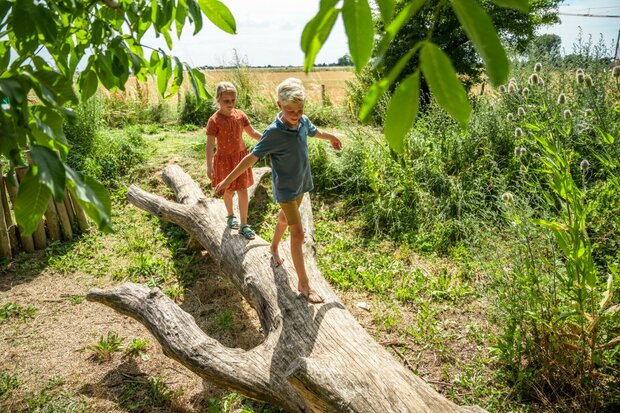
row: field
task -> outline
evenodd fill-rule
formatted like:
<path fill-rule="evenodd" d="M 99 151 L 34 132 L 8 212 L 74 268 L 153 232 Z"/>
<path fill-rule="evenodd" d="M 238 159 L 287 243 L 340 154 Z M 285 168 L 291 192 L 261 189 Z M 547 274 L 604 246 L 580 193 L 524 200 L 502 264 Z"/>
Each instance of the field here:
<path fill-rule="evenodd" d="M 248 69 L 251 76 L 257 86 L 256 92 L 262 96 L 275 98 L 275 88 L 280 82 L 289 77 L 295 77 L 301 79 L 304 84 L 310 101 L 321 102 L 323 90 L 325 94 L 331 101 L 334 105 L 341 105 L 346 99 L 346 81 L 354 79 L 353 69 L 336 67 L 333 68 L 320 69 L 307 74 L 298 68 L 267 69 L 257 68 Z M 237 69 L 229 69 L 227 70 L 205 70 L 206 79 L 209 84 L 215 84 L 220 81 L 231 79 L 231 73 Z"/>

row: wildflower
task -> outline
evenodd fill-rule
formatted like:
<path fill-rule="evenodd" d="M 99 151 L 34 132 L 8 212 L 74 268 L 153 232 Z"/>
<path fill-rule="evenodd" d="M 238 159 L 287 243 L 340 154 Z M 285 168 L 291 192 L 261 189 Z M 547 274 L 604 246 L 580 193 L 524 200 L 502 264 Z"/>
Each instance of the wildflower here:
<path fill-rule="evenodd" d="M 523 96 L 527 98 L 527 97 L 529 94 L 529 89 L 526 87 L 525 86 L 522 90 L 522 92 Z"/>
<path fill-rule="evenodd" d="M 590 88 L 593 86 L 593 81 L 591 77 L 589 75 L 585 75 L 584 79 L 587 87 Z"/>
<path fill-rule="evenodd" d="M 525 116 L 526 113 L 524 108 L 522 107 L 518 107 L 518 115 L 521 117 Z"/>
<path fill-rule="evenodd" d="M 540 72 L 542 69 L 542 64 L 538 62 L 537 62 L 534 67 L 534 71 L 536 72 Z"/>
<path fill-rule="evenodd" d="M 502 196 L 502 200 L 506 203 L 511 203 L 514 201 L 514 197 L 512 193 L 510 192 L 505 192 Z"/>
<path fill-rule="evenodd" d="M 522 136 L 523 136 L 523 131 L 520 127 L 516 127 L 518 128 L 515 128 L 515 137 L 518 138 Z"/>
<path fill-rule="evenodd" d="M 590 164 L 588 160 L 585 159 L 581 161 L 580 165 L 580 169 L 584 172 L 588 171 Z"/>
<path fill-rule="evenodd" d="M 512 113 L 508 113 L 507 116 L 507 120 L 509 121 L 513 121 L 514 119 L 514 115 Z"/>
<path fill-rule="evenodd" d="M 615 79 L 616 78 L 620 77 L 620 65 L 617 65 L 613 67 L 612 71 L 612 75 Z"/>
<path fill-rule="evenodd" d="M 566 95 L 564 93 L 560 93 L 559 97 L 558 95 L 557 103 L 560 105 L 567 103 L 566 102 Z"/>
<path fill-rule="evenodd" d="M 566 119 L 567 120 L 572 118 L 572 114 L 570 110 L 571 109 L 566 109 L 565 111 L 564 109 L 563 115 L 564 119 Z"/>
<path fill-rule="evenodd" d="M 504 93 L 506 92 L 506 88 L 505 85 L 500 85 L 499 87 L 499 91 L 500 93 Z"/>

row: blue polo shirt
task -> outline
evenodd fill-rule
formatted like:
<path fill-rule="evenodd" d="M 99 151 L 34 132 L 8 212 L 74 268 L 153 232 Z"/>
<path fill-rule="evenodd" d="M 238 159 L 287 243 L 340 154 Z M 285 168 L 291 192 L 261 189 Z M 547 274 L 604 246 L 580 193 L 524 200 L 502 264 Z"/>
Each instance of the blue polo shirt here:
<path fill-rule="evenodd" d="M 304 193 L 313 190 L 313 185 L 308 155 L 307 136 L 315 136 L 317 128 L 304 114 L 299 121 L 297 128 L 289 128 L 281 121 L 279 113 L 273 123 L 269 125 L 251 153 L 260 159 L 267 155 L 271 157 L 273 192 L 276 202 L 288 202 L 296 199 Z"/>

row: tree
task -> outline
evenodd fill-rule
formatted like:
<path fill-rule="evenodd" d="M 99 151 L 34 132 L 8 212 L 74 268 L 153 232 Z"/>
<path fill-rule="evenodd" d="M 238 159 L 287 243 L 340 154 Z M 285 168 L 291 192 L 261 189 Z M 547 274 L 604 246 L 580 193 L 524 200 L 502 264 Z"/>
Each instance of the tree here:
<path fill-rule="evenodd" d="M 124 89 L 130 74 L 144 81 L 149 73 L 155 75 L 160 93 L 170 95 L 176 93 L 184 78 L 188 77 L 197 96 L 204 98 L 208 96 L 205 90 L 203 73 L 158 50 L 151 50 L 150 57 L 145 56 L 146 47 L 139 42 L 148 29 L 165 38 L 168 46 L 172 46 L 172 32 L 179 36 L 185 24 L 193 24 L 196 32 L 203 26 L 203 14 L 220 29 L 233 34 L 236 29 L 235 20 L 227 7 L 217 0 L 142 1 L 124 0 L 79 1 L 75 0 L 0 0 L 0 97 L 8 100 L 0 112 L 0 154 L 16 165 L 26 164 L 23 154 L 27 148 L 34 164 L 21 184 L 15 205 L 15 214 L 23 233 L 29 234 L 35 229 L 51 197 L 58 202 L 63 199 L 66 187 L 72 193 L 90 217 L 104 230 L 111 230 L 111 207 L 108 194 L 101 184 L 71 169 L 65 162 L 69 149 L 62 128 L 65 116 L 71 116 L 73 105 L 94 95 L 99 84 L 108 89 Z M 37 102 L 33 104 L 26 98 L 30 95 L 37 95 Z M 77 83 L 78 95 L 74 88 L 74 79 Z"/>
<path fill-rule="evenodd" d="M 545 57 L 552 60 L 559 58 L 561 54 L 561 36 L 554 34 L 544 34 L 539 36 L 535 36 L 532 40 L 528 48 L 527 53 L 531 58 Z"/>
<path fill-rule="evenodd" d="M 86 297 L 90 300 L 103 303 L 142 322 L 159 341 L 165 353 L 205 379 L 257 399 L 281 406 L 291 412 L 451 412 L 485 412 L 480 407 L 460 407 L 442 396 L 383 349 L 356 321 L 322 277 L 315 260 L 313 239 L 314 229 L 309 197 L 305 197 L 300 207 L 305 233 L 304 247 L 309 277 L 326 302 L 321 305 L 311 305 L 296 292 L 294 275 L 284 265 L 276 267 L 270 264 L 269 244 L 259 237 L 251 241 L 232 236 L 224 221 L 219 219 L 226 211 L 222 200 L 207 199 L 194 181 L 175 164 L 165 168 L 162 177 L 175 194 L 178 202 L 170 201 L 132 186 L 128 190 L 128 201 L 142 209 L 182 227 L 204 247 L 236 286 L 247 301 L 257 312 L 264 336 L 262 343 L 249 350 L 225 347 L 202 331 L 191 317 L 158 289 L 134 284 L 124 284 L 101 290 L 92 288 Z M 256 184 L 269 168 L 254 169 Z M 290 251 L 284 245 L 283 251 L 290 263 Z M 256 188 L 255 184 L 250 190 L 250 198 Z"/>
<path fill-rule="evenodd" d="M 344 56 L 340 57 L 337 61 L 336 65 L 339 66 L 351 66 L 354 64 L 352 63 L 350 55 L 346 54 Z"/>

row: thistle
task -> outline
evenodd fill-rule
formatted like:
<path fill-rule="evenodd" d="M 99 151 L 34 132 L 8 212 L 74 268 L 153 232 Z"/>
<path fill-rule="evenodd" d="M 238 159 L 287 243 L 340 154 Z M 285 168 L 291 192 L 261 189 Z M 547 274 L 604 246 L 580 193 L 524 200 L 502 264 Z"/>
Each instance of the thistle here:
<path fill-rule="evenodd" d="M 529 88 L 525 87 L 522 90 L 522 92 L 523 96 L 527 98 L 529 94 Z"/>
<path fill-rule="evenodd" d="M 535 73 L 533 73 L 528 79 L 528 84 L 532 85 L 536 85 L 538 84 L 540 79 L 538 75 Z"/>
<path fill-rule="evenodd" d="M 571 109 L 565 109 L 563 113 L 563 118 L 567 120 L 572 118 L 572 114 L 570 110 Z"/>
<path fill-rule="evenodd" d="M 585 115 L 589 117 L 593 115 L 593 110 L 589 108 L 588 108 L 584 110 L 585 114 Z"/>
<path fill-rule="evenodd" d="M 612 72 L 612 76 L 617 79 L 618 78 L 620 77 L 620 65 L 617 65 L 613 67 Z"/>
<path fill-rule="evenodd" d="M 521 156 L 526 154 L 527 153 L 527 149 L 524 147 L 516 147 L 514 150 L 514 155 L 517 156 Z"/>
<path fill-rule="evenodd" d="M 534 67 L 534 71 L 537 72 L 541 72 L 542 68 L 542 64 L 538 62 L 537 62 Z"/>
<path fill-rule="evenodd" d="M 524 108 L 522 107 L 518 107 L 518 115 L 521 117 L 525 116 L 526 112 Z"/>
<path fill-rule="evenodd" d="M 566 95 L 564 93 L 560 93 L 558 97 L 557 102 L 560 105 L 562 105 L 566 103 Z"/>
<path fill-rule="evenodd" d="M 514 202 L 514 197 L 512 193 L 510 192 L 505 192 L 502 196 L 502 200 L 506 203 L 510 203 Z"/>
<path fill-rule="evenodd" d="M 517 92 L 517 87 L 515 83 L 509 83 L 508 88 L 508 92 L 513 93 Z"/>
<path fill-rule="evenodd" d="M 507 115 L 507 119 L 508 121 L 512 121 L 514 120 L 514 116 L 513 113 L 508 113 Z"/>
<path fill-rule="evenodd" d="M 523 131 L 520 127 L 516 127 L 518 128 L 515 128 L 515 132 L 514 133 L 516 138 L 522 137 L 523 135 Z"/>
<path fill-rule="evenodd" d="M 589 170 L 590 166 L 590 164 L 588 160 L 585 159 L 581 161 L 580 166 L 581 171 L 585 172 Z"/>
<path fill-rule="evenodd" d="M 500 85 L 499 87 L 499 91 L 500 93 L 504 93 L 506 92 L 506 88 L 505 85 Z"/>
<path fill-rule="evenodd" d="M 585 80 L 585 76 L 582 70 L 580 69 L 578 69 L 576 73 L 576 80 L 578 84 L 583 84 Z"/>
<path fill-rule="evenodd" d="M 585 84 L 588 88 L 592 88 L 593 84 L 593 80 L 592 80 L 591 76 L 587 75 L 585 75 L 584 82 L 585 80 Z"/>

